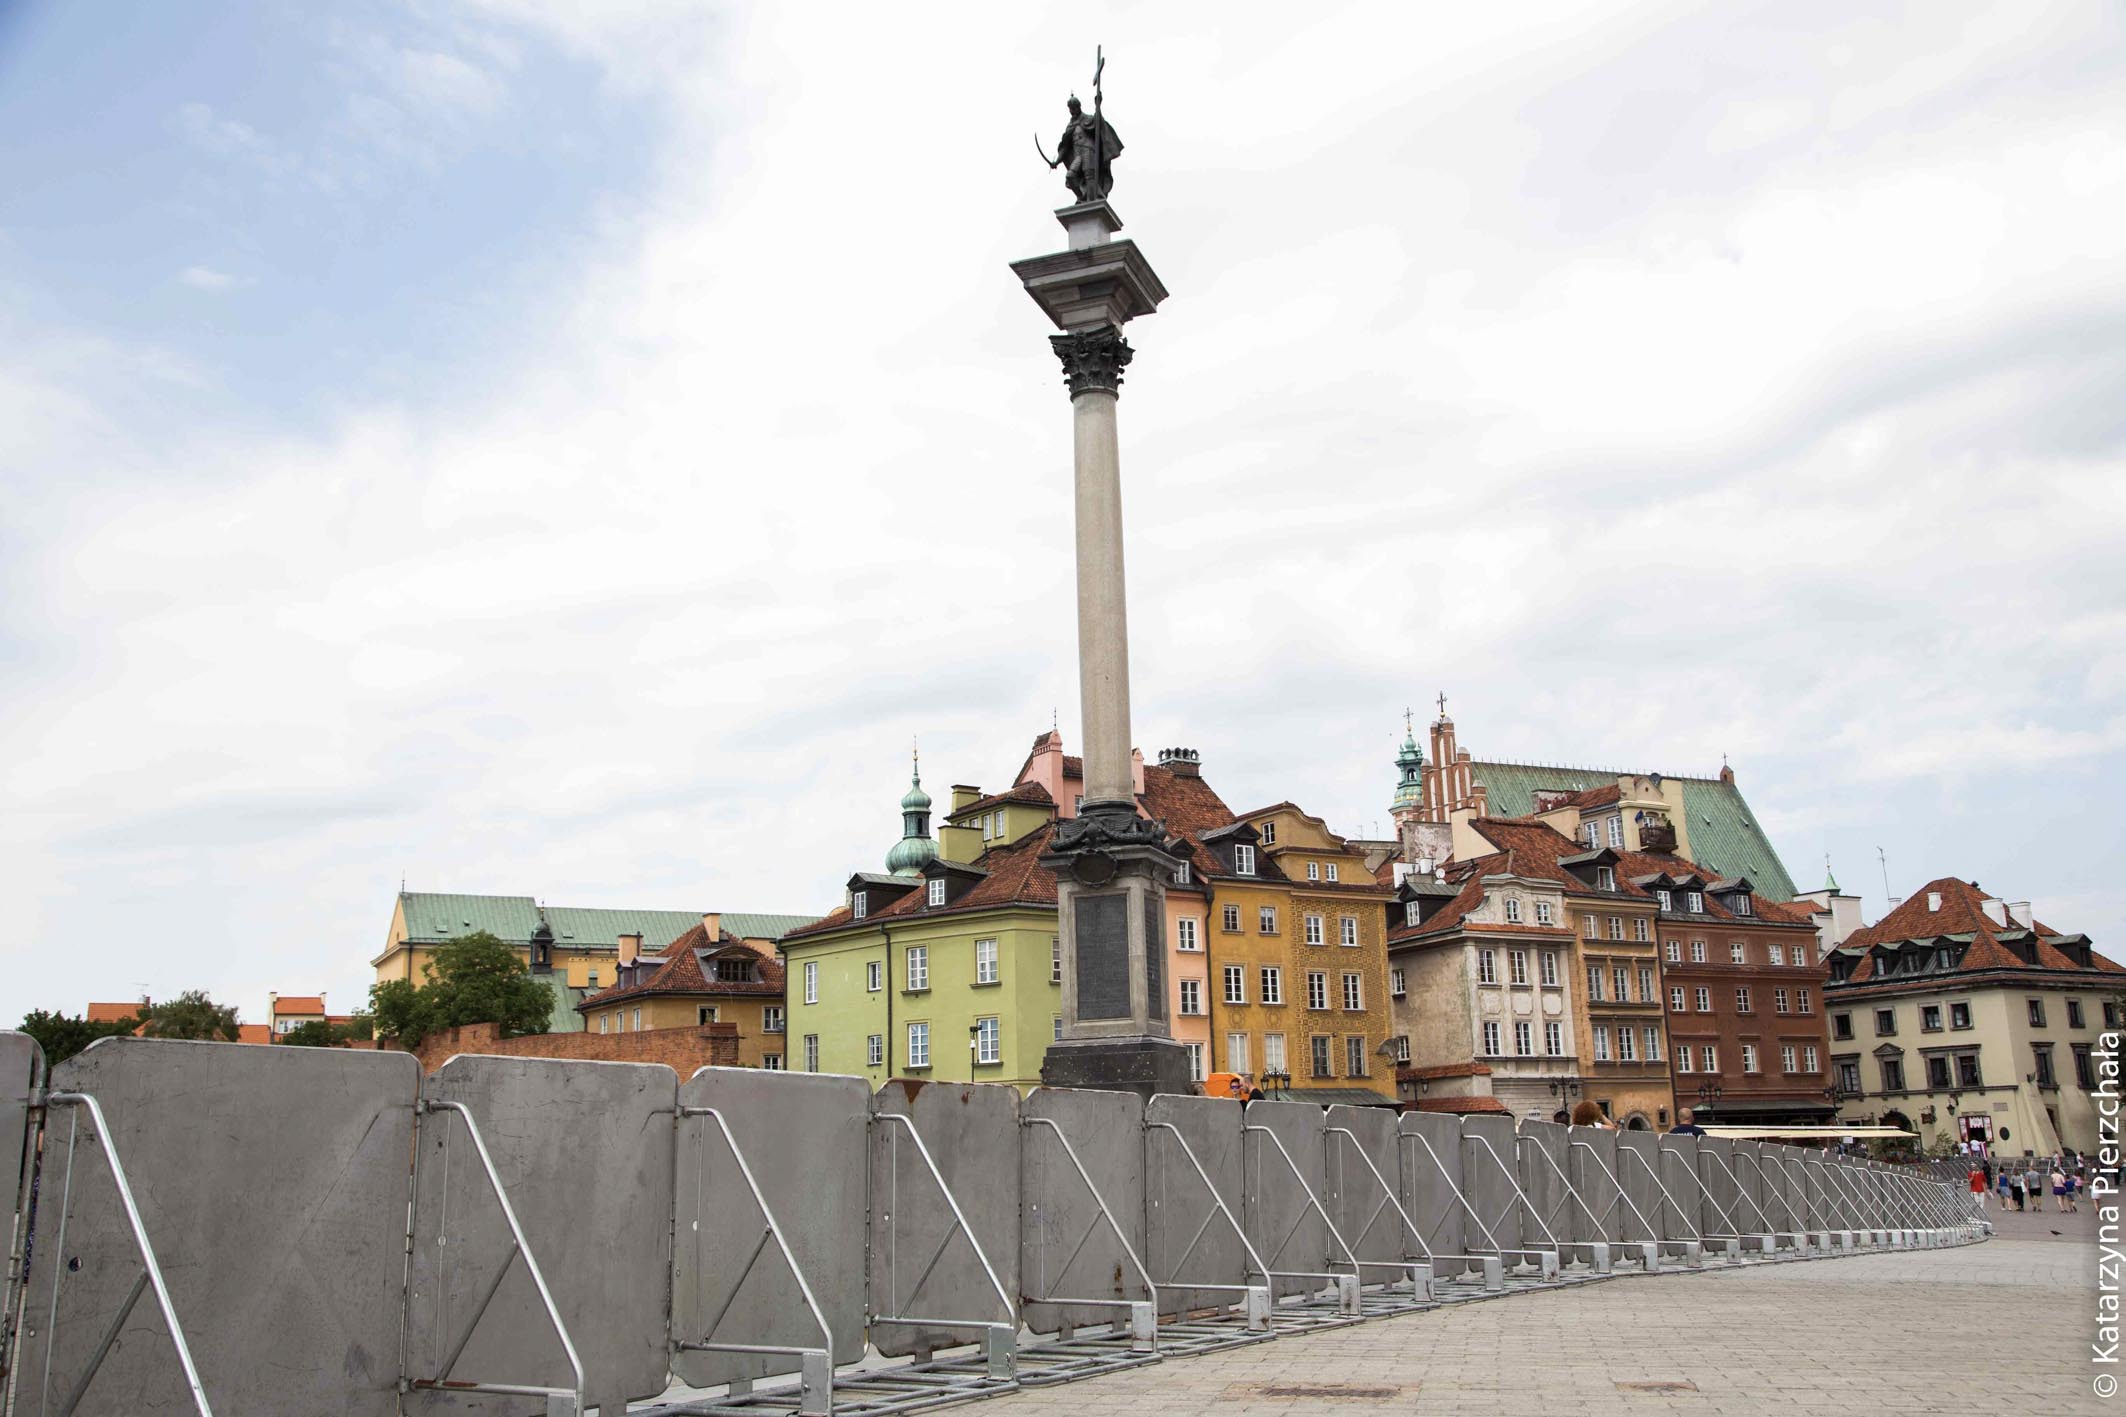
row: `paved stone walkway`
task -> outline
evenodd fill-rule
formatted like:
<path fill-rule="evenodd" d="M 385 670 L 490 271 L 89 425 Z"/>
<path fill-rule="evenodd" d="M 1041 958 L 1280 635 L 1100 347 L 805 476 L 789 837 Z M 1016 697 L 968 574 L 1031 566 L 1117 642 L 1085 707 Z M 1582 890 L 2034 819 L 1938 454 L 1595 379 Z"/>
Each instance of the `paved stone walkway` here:
<path fill-rule="evenodd" d="M 1906 1413 L 2126 1413 L 2126 1396 L 2102 1400 L 2093 1395 L 2094 1225 L 2086 1212 L 2016 1227 L 2036 1234 L 1945 1251 L 1899 1252 L 1694 1274 L 1627 1278 L 1356 1325 L 1021 1393 L 959 1410 L 982 1414 L 1204 1414 L 1451 1413 L 1459 1417 L 1598 1414 Z"/>

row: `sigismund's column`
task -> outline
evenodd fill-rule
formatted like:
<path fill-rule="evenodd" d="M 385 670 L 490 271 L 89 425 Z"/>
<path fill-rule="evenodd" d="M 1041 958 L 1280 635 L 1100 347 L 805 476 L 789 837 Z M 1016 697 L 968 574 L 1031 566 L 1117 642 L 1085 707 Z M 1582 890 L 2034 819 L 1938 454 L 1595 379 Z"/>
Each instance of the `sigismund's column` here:
<path fill-rule="evenodd" d="M 1072 405 L 1076 571 L 1085 800 L 1077 816 L 1062 822 L 1042 863 L 1058 875 L 1063 1034 L 1046 1055 L 1041 1075 L 1046 1085 L 1185 1093 L 1191 1087 L 1186 1051 L 1170 1034 L 1165 968 L 1165 885 L 1182 858 L 1163 825 L 1139 814 L 1132 779 L 1128 653 L 1117 407 L 1124 371 L 1134 356 L 1122 332 L 1129 318 L 1153 313 L 1167 293 L 1132 240 L 1113 238 L 1123 223 L 1106 201 L 1108 163 L 1121 147 L 1098 113 L 1088 120 L 1074 104 L 1060 164 L 1070 166 L 1073 190 L 1095 198 L 1057 210 L 1069 249 L 1012 264 L 1024 287 L 1062 332 L 1049 338 L 1063 370 Z"/>

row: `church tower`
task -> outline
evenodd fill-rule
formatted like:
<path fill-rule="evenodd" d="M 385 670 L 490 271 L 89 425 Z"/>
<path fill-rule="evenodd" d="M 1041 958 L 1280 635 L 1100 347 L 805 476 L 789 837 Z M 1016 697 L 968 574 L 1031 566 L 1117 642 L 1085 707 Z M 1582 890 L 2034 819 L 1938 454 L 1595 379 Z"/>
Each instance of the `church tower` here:
<path fill-rule="evenodd" d="M 912 755 L 912 786 L 900 802 L 904 825 L 903 838 L 890 849 L 886 859 L 888 870 L 896 876 L 913 876 L 920 874 L 923 867 L 937 858 L 938 848 L 930 833 L 929 823 L 932 800 L 920 785 L 919 752 Z"/>

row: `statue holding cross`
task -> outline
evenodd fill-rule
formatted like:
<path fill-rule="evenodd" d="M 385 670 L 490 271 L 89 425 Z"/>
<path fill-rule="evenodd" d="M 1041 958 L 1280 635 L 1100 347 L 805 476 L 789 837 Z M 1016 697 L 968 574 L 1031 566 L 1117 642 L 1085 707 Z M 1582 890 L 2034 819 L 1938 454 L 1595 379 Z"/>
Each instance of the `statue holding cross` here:
<path fill-rule="evenodd" d="M 1104 201 L 1112 187 L 1112 162 L 1123 150 L 1122 142 L 1102 115 L 1102 77 L 1105 55 L 1096 49 L 1096 66 L 1093 81 L 1095 100 L 1093 114 L 1084 114 L 1079 98 L 1073 95 L 1067 100 L 1070 119 L 1060 139 L 1056 157 L 1050 158 L 1036 134 L 1037 150 L 1051 169 L 1062 167 L 1066 172 L 1066 182 L 1078 204 Z"/>

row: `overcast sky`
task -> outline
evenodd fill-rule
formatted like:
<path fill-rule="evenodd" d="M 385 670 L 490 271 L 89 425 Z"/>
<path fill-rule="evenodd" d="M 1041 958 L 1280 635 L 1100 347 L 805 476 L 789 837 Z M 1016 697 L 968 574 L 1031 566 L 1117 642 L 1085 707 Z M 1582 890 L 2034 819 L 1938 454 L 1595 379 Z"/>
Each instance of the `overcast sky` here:
<path fill-rule="evenodd" d="M 534 895 L 551 904 L 824 911 L 851 870 L 880 868 L 918 734 L 929 788 L 1004 784 L 1055 709 L 1076 748 L 1067 398 L 1039 316 L 1006 263 L 1057 248 L 1064 187 L 1037 159 L 1105 44 L 1108 113 L 1126 144 L 1113 201 L 1173 295 L 1141 323 L 1121 408 L 1138 742 L 1191 745 L 1234 807 L 1292 798 L 1347 832 L 1385 823 L 1404 708 L 1443 691 L 1474 754 L 1710 775 L 1725 753 L 1797 881 L 1815 884 L 1827 852 L 1874 919 L 1894 892 L 1955 873 L 2118 950 L 2126 919 L 2117 852 L 2126 742 L 2126 22 L 2116 5 L 1266 6 L 486 4 L 0 7 L 0 863 L 8 912 L 0 1014 L 205 987 L 260 1020 L 268 990 L 361 998 L 398 889 Z"/>

